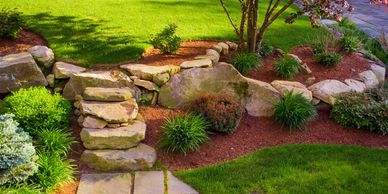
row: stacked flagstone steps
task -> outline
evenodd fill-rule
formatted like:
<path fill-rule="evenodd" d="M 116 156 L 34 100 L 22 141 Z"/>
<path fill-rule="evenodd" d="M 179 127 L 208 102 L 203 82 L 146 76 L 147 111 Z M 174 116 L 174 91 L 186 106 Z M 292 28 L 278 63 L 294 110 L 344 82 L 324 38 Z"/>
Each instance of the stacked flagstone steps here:
<path fill-rule="evenodd" d="M 146 129 L 146 125 L 144 120 L 138 112 L 138 105 L 136 101 L 132 96 L 132 90 L 129 88 L 110 88 L 86 87 L 81 97 L 77 95 L 75 104 L 81 114 L 78 121 L 83 128 L 80 134 L 83 144 L 86 149 L 80 159 L 89 166 L 100 171 L 115 171 L 122 170 L 126 171 L 143 169 L 152 167 L 156 160 L 156 151 L 151 147 L 140 143 L 145 137 Z"/>

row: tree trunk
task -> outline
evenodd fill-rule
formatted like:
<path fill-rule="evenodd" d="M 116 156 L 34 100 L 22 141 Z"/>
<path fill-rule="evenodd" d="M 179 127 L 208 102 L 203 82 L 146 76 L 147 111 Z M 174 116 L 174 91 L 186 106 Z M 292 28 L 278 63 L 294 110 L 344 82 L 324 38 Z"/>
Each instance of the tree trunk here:
<path fill-rule="evenodd" d="M 248 52 L 255 52 L 256 50 L 256 38 L 258 22 L 258 1 L 260 0 L 250 0 L 248 12 L 248 23 L 247 36 Z"/>

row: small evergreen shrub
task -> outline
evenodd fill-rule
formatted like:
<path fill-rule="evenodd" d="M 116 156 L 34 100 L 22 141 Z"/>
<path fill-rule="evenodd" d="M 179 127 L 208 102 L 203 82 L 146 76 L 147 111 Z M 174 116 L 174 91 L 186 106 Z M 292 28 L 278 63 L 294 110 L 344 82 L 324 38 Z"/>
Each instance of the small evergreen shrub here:
<path fill-rule="evenodd" d="M 262 44 L 259 52 L 260 56 L 264 57 L 269 55 L 273 53 L 274 51 L 274 47 L 266 42 L 263 42 Z"/>
<path fill-rule="evenodd" d="M 274 116 L 276 121 L 280 122 L 283 126 L 287 126 L 291 130 L 301 127 L 306 124 L 314 118 L 317 114 L 316 108 L 304 97 L 300 94 L 288 93 L 283 98 L 283 99 L 275 103 L 275 111 Z"/>
<path fill-rule="evenodd" d="M 200 114 L 208 120 L 211 125 L 210 129 L 217 132 L 228 133 L 232 133 L 237 127 L 241 119 L 243 112 L 243 110 L 239 102 L 233 98 L 229 96 L 220 94 L 206 94 L 201 96 L 195 100 L 191 104 L 191 109 L 195 112 Z"/>
<path fill-rule="evenodd" d="M 181 116 L 166 118 L 166 119 L 162 127 L 164 133 L 160 141 L 160 146 L 168 151 L 177 152 L 184 152 L 196 150 L 200 147 L 200 145 L 208 140 L 208 137 L 206 132 L 206 128 L 209 127 L 209 123 L 201 115 L 193 114 L 189 114 Z"/>
<path fill-rule="evenodd" d="M 18 127 L 18 123 L 12 118 L 15 117 L 11 114 L 0 115 L 0 185 L 7 184 L 14 184 L 23 181 L 33 174 L 37 171 L 38 167 L 35 161 L 37 158 L 35 149 L 32 144 L 32 140 L 30 136 L 20 128 Z"/>
<path fill-rule="evenodd" d="M 254 69 L 258 68 L 259 66 L 259 59 L 255 53 L 238 53 L 231 62 L 233 65 L 240 73 L 245 74 L 249 72 Z"/>
<path fill-rule="evenodd" d="M 275 71 L 277 76 L 285 78 L 293 78 L 300 68 L 298 61 L 291 57 L 285 56 L 286 57 L 282 57 L 275 65 Z"/>
<path fill-rule="evenodd" d="M 322 53 L 321 53 L 314 55 L 315 59 L 315 61 L 328 67 L 333 66 L 341 62 L 343 58 L 342 57 L 342 56 L 336 53 L 332 52 L 324 52 Z"/>
<path fill-rule="evenodd" d="M 335 103 L 331 112 L 331 117 L 339 124 L 348 127 L 352 127 L 361 129 L 365 129 L 373 132 L 377 132 L 383 134 L 388 134 L 388 89 L 379 89 L 364 93 L 356 93 L 352 92 L 343 94 L 339 96 Z"/>
<path fill-rule="evenodd" d="M 152 36 L 150 41 L 152 45 L 156 48 L 161 49 L 159 50 L 163 53 L 174 53 L 178 50 L 180 46 L 182 41 L 180 37 L 179 37 L 175 34 L 176 32 L 177 26 L 174 24 L 169 24 L 169 25 L 165 27 L 162 31 L 154 36 Z"/>
<path fill-rule="evenodd" d="M 9 106 L 11 112 L 15 114 L 15 120 L 19 122 L 21 127 L 22 127 L 32 135 L 36 134 L 38 130 L 46 128 L 64 128 L 68 127 L 70 111 L 72 106 L 70 102 L 64 99 L 59 93 L 51 94 L 50 91 L 43 87 L 32 87 L 34 88 L 23 89 L 23 88 L 16 92 L 12 95 L 8 97 L 4 100 Z"/>
<path fill-rule="evenodd" d="M 38 147 L 39 150 L 44 152 L 47 153 L 55 153 L 64 156 L 71 150 L 71 145 L 76 142 L 75 141 L 73 137 L 71 136 L 70 132 L 62 129 L 50 128 L 48 129 L 43 129 L 38 132 L 36 136 L 36 143 Z"/>
<path fill-rule="evenodd" d="M 16 10 L 17 9 L 13 10 L 5 9 L 3 8 L 0 12 L 0 37 L 3 38 L 8 38 L 15 39 L 20 31 L 21 31 L 25 23 L 21 16 L 22 13 Z"/>
<path fill-rule="evenodd" d="M 360 49 L 361 45 L 361 44 L 357 37 L 353 36 L 345 35 L 340 39 L 339 43 L 341 47 L 342 50 L 347 52 L 350 53 L 354 52 Z"/>

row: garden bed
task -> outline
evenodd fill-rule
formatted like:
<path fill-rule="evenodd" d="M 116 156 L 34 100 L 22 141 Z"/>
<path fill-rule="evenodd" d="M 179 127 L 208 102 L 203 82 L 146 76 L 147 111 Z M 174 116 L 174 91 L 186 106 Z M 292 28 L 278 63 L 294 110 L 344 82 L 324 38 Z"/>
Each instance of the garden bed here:
<path fill-rule="evenodd" d="M 4 56 L 9 54 L 22 52 L 25 51 L 30 48 L 37 45 L 41 45 L 46 46 L 47 44 L 46 40 L 41 36 L 36 33 L 33 32 L 28 30 L 24 30 L 22 31 L 21 31 L 17 38 L 14 40 L 12 40 L 0 38 L 0 56 Z"/>

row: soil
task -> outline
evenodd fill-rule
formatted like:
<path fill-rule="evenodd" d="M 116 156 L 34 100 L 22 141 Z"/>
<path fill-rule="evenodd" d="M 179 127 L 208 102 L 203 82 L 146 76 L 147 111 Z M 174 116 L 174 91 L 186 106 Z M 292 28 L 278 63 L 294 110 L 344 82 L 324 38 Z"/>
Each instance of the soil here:
<path fill-rule="evenodd" d="M 13 40 L 0 38 L 0 56 L 4 56 L 10 54 L 22 52 L 34 46 L 39 45 L 47 46 L 47 43 L 45 39 L 41 36 L 31 31 L 27 30 L 22 30 L 19 34 L 17 38 Z"/>

